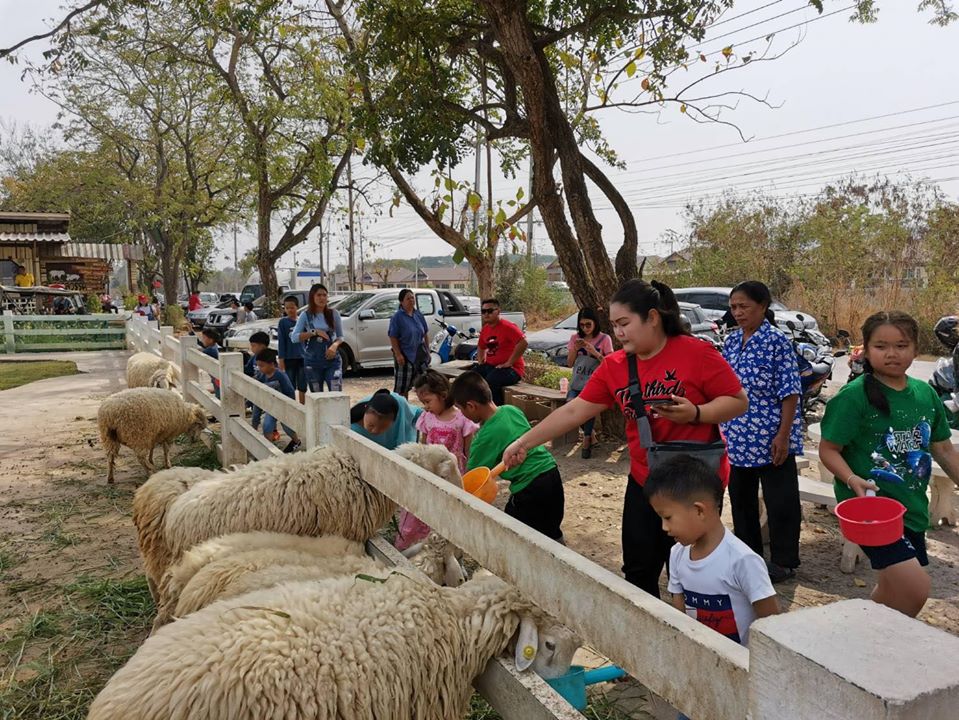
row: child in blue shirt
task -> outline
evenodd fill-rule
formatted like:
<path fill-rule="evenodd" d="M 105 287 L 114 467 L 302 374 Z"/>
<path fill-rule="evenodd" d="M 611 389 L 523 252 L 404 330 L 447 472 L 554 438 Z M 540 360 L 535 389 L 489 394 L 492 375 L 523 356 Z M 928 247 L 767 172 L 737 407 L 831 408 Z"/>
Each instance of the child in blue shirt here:
<path fill-rule="evenodd" d="M 203 329 L 198 339 L 202 352 L 217 361 L 219 357 L 219 344 L 221 340 L 220 335 L 215 329 Z M 213 393 L 216 398 L 220 399 L 220 381 L 216 378 L 212 378 Z"/>
<path fill-rule="evenodd" d="M 259 353 L 268 348 L 270 343 L 270 336 L 265 332 L 259 331 L 252 334 L 249 339 L 250 347 L 250 356 L 244 367 L 244 373 L 251 377 L 255 377 L 257 370 L 257 357 Z"/>
<path fill-rule="evenodd" d="M 298 399 L 301 404 L 305 404 L 305 395 L 307 387 L 307 380 L 302 350 L 300 343 L 292 341 L 290 337 L 297 323 L 298 302 L 296 297 L 291 295 L 285 298 L 283 304 L 284 316 L 279 319 L 277 329 L 278 353 L 278 367 L 287 374 L 297 392 Z"/>
<path fill-rule="evenodd" d="M 295 392 L 289 377 L 283 372 L 277 370 L 277 354 L 275 350 L 267 348 L 260 351 L 256 357 L 257 374 L 256 379 L 268 387 L 290 398 L 295 400 Z M 263 434 L 269 441 L 275 441 L 279 439 L 279 435 L 276 418 L 254 405 L 251 423 L 254 429 L 258 429 L 261 417 L 263 418 Z M 283 453 L 292 453 L 300 448 L 301 442 L 296 432 L 282 423 L 283 430 L 291 439 L 284 449 Z"/>

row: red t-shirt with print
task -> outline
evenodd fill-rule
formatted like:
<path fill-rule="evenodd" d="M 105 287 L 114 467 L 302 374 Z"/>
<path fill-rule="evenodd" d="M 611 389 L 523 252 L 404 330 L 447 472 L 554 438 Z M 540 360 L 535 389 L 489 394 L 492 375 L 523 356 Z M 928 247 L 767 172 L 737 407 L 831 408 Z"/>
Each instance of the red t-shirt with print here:
<path fill-rule="evenodd" d="M 732 368 L 712 345 L 698 338 L 683 335 L 669 338 L 663 349 L 655 356 L 645 360 L 633 358 L 638 364 L 638 374 L 644 399 L 663 399 L 675 395 L 685 397 L 695 404 L 701 405 L 717 397 L 737 395 L 742 387 Z M 623 349 L 607 356 L 591 377 L 579 397 L 589 402 L 610 406 L 617 405 L 626 417 L 626 431 L 631 460 L 630 473 L 640 485 L 644 485 L 648 472 L 646 450 L 641 447 L 634 413 L 629 403 L 627 355 Z M 655 442 L 680 441 L 712 442 L 720 438 L 718 426 L 710 424 L 678 424 L 650 413 L 652 437 Z M 728 458 L 724 457 L 719 470 L 725 486 L 728 481 L 729 467 Z"/>
<path fill-rule="evenodd" d="M 495 325 L 483 325 L 479 337 L 479 347 L 485 349 L 485 358 L 484 363 L 495 366 L 507 362 L 518 344 L 525 337 L 521 329 L 513 323 L 501 318 Z M 521 354 L 512 367 L 522 378 L 524 374 L 525 364 L 524 358 Z"/>

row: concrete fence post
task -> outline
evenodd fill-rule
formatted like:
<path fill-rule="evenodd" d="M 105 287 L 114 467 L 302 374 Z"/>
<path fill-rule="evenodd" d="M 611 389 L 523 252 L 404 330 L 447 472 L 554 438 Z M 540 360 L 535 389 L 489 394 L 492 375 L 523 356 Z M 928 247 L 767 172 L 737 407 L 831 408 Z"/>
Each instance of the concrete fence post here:
<path fill-rule="evenodd" d="M 197 347 L 195 340 L 190 336 L 180 338 L 179 360 L 181 371 L 181 379 L 182 383 L 184 400 L 189 401 L 193 399 L 193 393 L 192 382 L 199 382 L 199 368 L 191 362 L 187 351 L 191 348 Z"/>
<path fill-rule="evenodd" d="M 172 326 L 160 326 L 160 352 L 163 358 L 174 363 L 175 359 L 173 349 L 169 346 L 165 339 L 168 337 L 173 337 L 174 329 Z"/>
<path fill-rule="evenodd" d="M 4 343 L 3 344 L 5 354 L 15 354 L 14 317 L 10 312 L 3 312 L 2 316 L 3 324 Z"/>
<path fill-rule="evenodd" d="M 220 405 L 221 441 L 223 452 L 222 464 L 226 466 L 247 463 L 248 455 L 240 439 L 239 430 L 235 429 L 236 424 L 244 421 L 245 413 L 245 398 L 234 386 L 233 375 L 243 375 L 243 355 L 237 352 L 224 352 L 219 355 L 220 373 Z"/>
<path fill-rule="evenodd" d="M 340 392 L 327 392 L 317 394 L 307 393 L 306 398 L 305 433 L 304 442 L 306 449 L 331 444 L 332 438 L 330 428 L 335 425 L 344 426 L 349 426 L 350 400 L 348 394 Z"/>
<path fill-rule="evenodd" d="M 956 717 L 959 706 L 959 675 L 954 666 L 959 655 L 959 638 L 867 600 L 848 600 L 824 606 L 794 611 L 756 621 L 750 628 L 749 655 L 749 719 L 839 720 L 850 718 L 872 718 L 886 720 L 943 720 Z"/>

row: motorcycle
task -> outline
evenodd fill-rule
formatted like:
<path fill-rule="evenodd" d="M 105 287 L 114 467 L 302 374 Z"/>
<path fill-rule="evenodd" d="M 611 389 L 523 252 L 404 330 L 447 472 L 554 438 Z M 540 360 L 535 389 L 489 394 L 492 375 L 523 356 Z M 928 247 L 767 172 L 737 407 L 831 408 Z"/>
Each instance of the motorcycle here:
<path fill-rule="evenodd" d="M 953 316 L 945 316 L 938 321 L 934 328 L 934 333 L 942 344 L 952 353 L 949 357 L 940 357 L 936 364 L 934 371 L 929 383 L 943 402 L 948 414 L 950 428 L 959 429 L 959 389 L 956 382 L 956 369 L 959 364 L 959 317 Z"/>
<path fill-rule="evenodd" d="M 862 344 L 852 345 L 851 337 L 848 331 L 840 329 L 838 333 L 840 340 L 844 345 L 848 354 L 848 360 L 849 374 L 847 380 L 847 384 L 859 377 L 864 373 L 864 347 Z"/>
<path fill-rule="evenodd" d="M 799 368 L 802 393 L 802 416 L 807 419 L 820 405 L 825 405 L 822 391 L 827 381 L 831 378 L 835 358 L 846 355 L 846 350 L 832 351 L 828 341 L 820 332 L 811 329 L 798 327 L 792 320 L 785 322 L 791 334 Z"/>
<path fill-rule="evenodd" d="M 475 360 L 478 346 L 470 341 L 479 339 L 472 327 L 470 336 L 457 329 L 454 325 L 448 324 L 441 320 L 434 320 L 441 328 L 434 336 L 430 344 L 431 360 L 430 365 L 435 366 L 456 359 Z M 454 347 L 453 342 L 458 336 L 461 341 Z"/>

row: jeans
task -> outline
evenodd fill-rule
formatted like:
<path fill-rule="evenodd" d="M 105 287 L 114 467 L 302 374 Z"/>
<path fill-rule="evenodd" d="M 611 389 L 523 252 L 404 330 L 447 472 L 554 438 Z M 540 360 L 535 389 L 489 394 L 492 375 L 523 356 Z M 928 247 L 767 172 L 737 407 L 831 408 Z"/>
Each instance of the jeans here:
<path fill-rule="evenodd" d="M 643 488 L 630 476 L 627 481 L 624 503 L 622 529 L 623 569 L 625 579 L 655 597 L 660 597 L 659 581 L 662 571 L 668 560 L 670 551 L 675 542 L 662 528 L 662 521 L 650 504 L 644 493 Z"/>
<path fill-rule="evenodd" d="M 584 437 L 589 437 L 593 434 L 593 430 L 595 425 L 595 418 L 589 418 L 581 427 Z M 567 393 L 566 400 L 568 401 L 578 397 L 581 391 L 570 388 Z"/>
<path fill-rule="evenodd" d="M 477 365 L 475 370 L 485 379 L 490 388 L 493 402 L 498 406 L 505 404 L 504 387 L 517 384 L 521 380 L 521 376 L 512 368 L 498 368 L 488 364 L 485 363 Z"/>
<path fill-rule="evenodd" d="M 795 456 L 789 455 L 783 465 L 777 466 L 771 464 L 759 467 L 731 467 L 729 484 L 728 488 L 735 534 L 762 558 L 764 556 L 760 522 L 758 492 L 761 484 L 768 517 L 771 562 L 785 568 L 795 568 L 799 566 L 799 544 L 801 524 L 801 509 L 798 484 L 798 472 Z"/>
<path fill-rule="evenodd" d="M 342 365 L 338 360 L 322 367 L 310 366 L 306 366 L 306 375 L 310 392 L 322 392 L 325 385 L 330 392 L 338 392 L 342 390 Z"/>
<path fill-rule="evenodd" d="M 264 413 L 263 422 L 263 432 L 264 436 L 269 437 L 276 431 L 278 420 L 271 415 Z M 291 438 L 295 437 L 295 431 L 284 424 L 281 425 L 285 434 Z"/>

